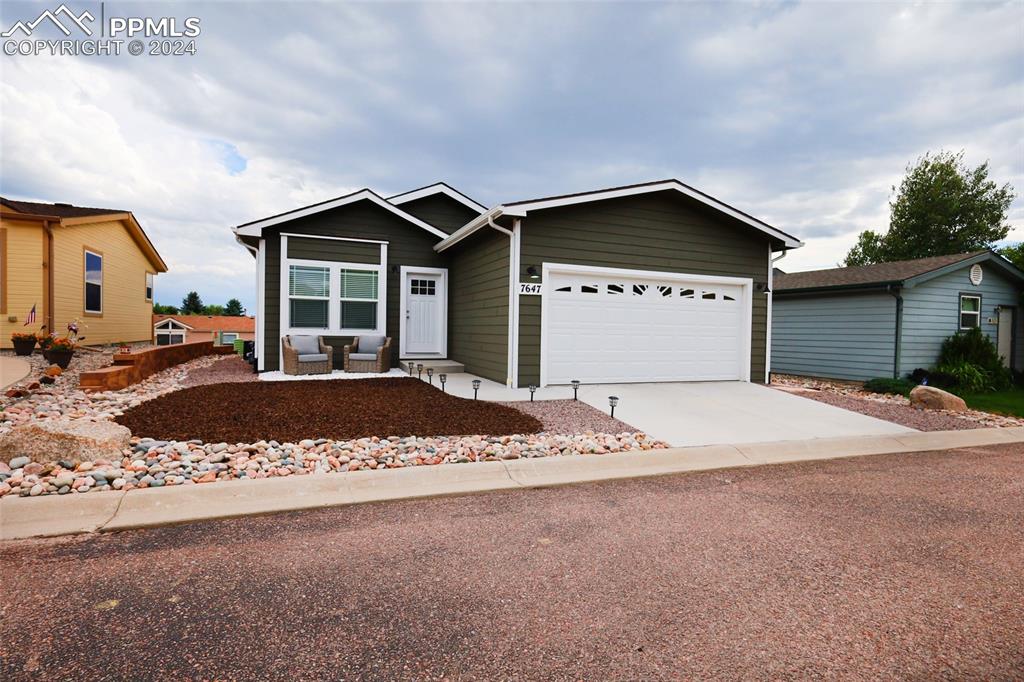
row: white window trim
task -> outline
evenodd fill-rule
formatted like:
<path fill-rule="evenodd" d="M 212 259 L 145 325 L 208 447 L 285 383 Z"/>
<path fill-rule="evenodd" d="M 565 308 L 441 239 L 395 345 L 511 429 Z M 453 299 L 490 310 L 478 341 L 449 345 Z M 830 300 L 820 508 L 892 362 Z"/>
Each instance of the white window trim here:
<path fill-rule="evenodd" d="M 447 358 L 448 304 L 447 268 L 408 266 L 400 266 L 400 308 L 399 353 L 400 359 L 427 358 Z M 441 289 L 441 323 L 442 341 L 440 353 L 420 353 L 410 354 L 405 351 L 406 337 L 405 311 L 407 310 L 408 276 L 417 274 L 440 275 L 439 285 Z"/>
<path fill-rule="evenodd" d="M 239 334 L 236 332 L 220 332 L 220 344 L 223 345 L 233 344 L 233 342 L 239 338 Z M 235 337 L 230 340 L 231 341 L 226 341 L 224 337 L 229 336 Z"/>
<path fill-rule="evenodd" d="M 380 262 L 375 264 L 288 258 L 288 235 L 281 235 L 280 295 L 280 335 L 358 336 L 363 335 L 379 335 L 386 336 L 387 290 L 387 243 L 380 243 Z M 289 269 L 291 265 L 303 265 L 317 267 L 327 267 L 330 271 L 330 281 L 328 303 L 328 328 L 324 329 L 291 327 L 289 299 Z M 341 286 L 340 273 L 342 269 L 371 270 L 378 272 L 377 311 L 377 325 L 375 329 L 348 329 L 341 327 Z M 294 297 L 322 300 L 318 297 Z"/>
<path fill-rule="evenodd" d="M 550 294 L 551 272 L 608 275 L 629 279 L 660 280 L 682 283 L 696 283 L 727 284 L 741 286 L 743 293 L 741 302 L 744 312 L 742 334 L 738 360 L 740 364 L 740 380 L 750 382 L 753 290 L 753 279 L 749 278 L 673 273 L 667 272 L 552 263 L 543 262 L 542 267 L 541 325 L 540 371 L 540 387 L 547 387 L 548 343 L 548 333 L 546 320 L 550 319 L 548 308 Z"/>
<path fill-rule="evenodd" d="M 981 328 L 982 316 L 982 298 L 980 295 L 968 294 L 960 294 L 958 301 L 958 318 L 957 316 L 958 327 L 960 331 L 966 331 L 975 328 Z M 978 311 L 964 311 L 963 306 L 963 302 L 967 299 L 972 299 L 978 301 Z M 976 325 L 967 327 L 963 326 L 963 314 L 976 315 L 977 321 Z"/>
<path fill-rule="evenodd" d="M 154 301 L 155 289 L 155 274 L 147 271 L 145 274 L 145 290 L 148 290 L 149 295 L 144 299 L 148 302 Z"/>
<path fill-rule="evenodd" d="M 83 258 L 83 312 L 91 314 L 103 314 L 104 283 L 105 269 L 105 262 L 103 254 L 88 249 L 84 249 Z M 99 309 L 88 309 L 87 283 L 89 284 L 87 277 L 88 270 L 87 261 L 90 254 L 100 258 L 100 305 Z"/>

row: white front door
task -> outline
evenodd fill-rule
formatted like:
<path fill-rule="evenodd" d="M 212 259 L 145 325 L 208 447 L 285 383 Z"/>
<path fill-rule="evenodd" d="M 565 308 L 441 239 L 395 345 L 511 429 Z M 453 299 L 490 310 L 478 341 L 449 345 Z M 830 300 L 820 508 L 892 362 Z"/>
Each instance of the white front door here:
<path fill-rule="evenodd" d="M 1000 306 L 998 314 L 997 341 L 997 350 L 1002 359 L 1004 365 L 1009 369 L 1012 365 L 1014 317 L 1014 308 L 1004 306 Z"/>
<path fill-rule="evenodd" d="M 400 353 L 401 357 L 424 356 L 444 357 L 446 353 L 446 270 L 435 268 L 423 269 L 403 268 L 403 280 L 402 304 L 404 317 L 401 328 L 401 346 Z"/>

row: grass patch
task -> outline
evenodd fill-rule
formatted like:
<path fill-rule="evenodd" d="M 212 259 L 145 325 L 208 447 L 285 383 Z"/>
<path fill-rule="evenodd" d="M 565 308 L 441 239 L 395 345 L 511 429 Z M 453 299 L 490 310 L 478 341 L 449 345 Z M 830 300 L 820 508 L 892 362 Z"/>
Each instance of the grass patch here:
<path fill-rule="evenodd" d="M 958 393 L 965 401 L 970 408 L 996 414 L 1019 417 L 1024 417 L 1024 388 L 1014 388 L 1001 391 L 974 393 Z"/>

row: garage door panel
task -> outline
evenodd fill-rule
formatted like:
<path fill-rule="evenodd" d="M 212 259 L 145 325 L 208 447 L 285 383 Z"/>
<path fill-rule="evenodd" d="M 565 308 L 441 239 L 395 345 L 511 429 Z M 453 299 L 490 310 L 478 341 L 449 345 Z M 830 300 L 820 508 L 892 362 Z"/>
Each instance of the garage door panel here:
<path fill-rule="evenodd" d="M 667 274 L 641 278 L 614 274 L 566 273 L 552 272 L 545 291 L 546 377 L 547 383 L 566 383 L 573 379 L 589 382 L 620 382 L 702 380 L 735 380 L 743 378 L 745 343 L 743 338 L 749 313 L 743 304 L 743 286 L 694 280 L 680 283 Z"/>

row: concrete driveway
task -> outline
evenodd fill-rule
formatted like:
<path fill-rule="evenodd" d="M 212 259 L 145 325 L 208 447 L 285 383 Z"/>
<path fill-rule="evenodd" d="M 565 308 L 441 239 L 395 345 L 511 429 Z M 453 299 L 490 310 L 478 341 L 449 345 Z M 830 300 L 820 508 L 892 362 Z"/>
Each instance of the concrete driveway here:
<path fill-rule="evenodd" d="M 689 446 L 796 440 L 830 437 L 885 435 L 913 432 L 909 428 L 756 384 L 741 382 L 690 382 L 682 383 L 595 384 L 581 386 L 579 399 L 607 413 L 609 409 L 608 396 L 614 395 L 620 398 L 615 416 L 643 431 L 674 446 Z M 510 389 L 500 384 L 484 379 L 478 395 L 481 400 L 504 401 L 530 400 L 528 389 Z M 473 397 L 471 381 L 479 378 L 469 374 L 453 374 L 448 377 L 447 392 L 464 397 Z M 572 388 L 565 386 L 552 386 L 536 390 L 535 401 L 572 398 Z"/>

